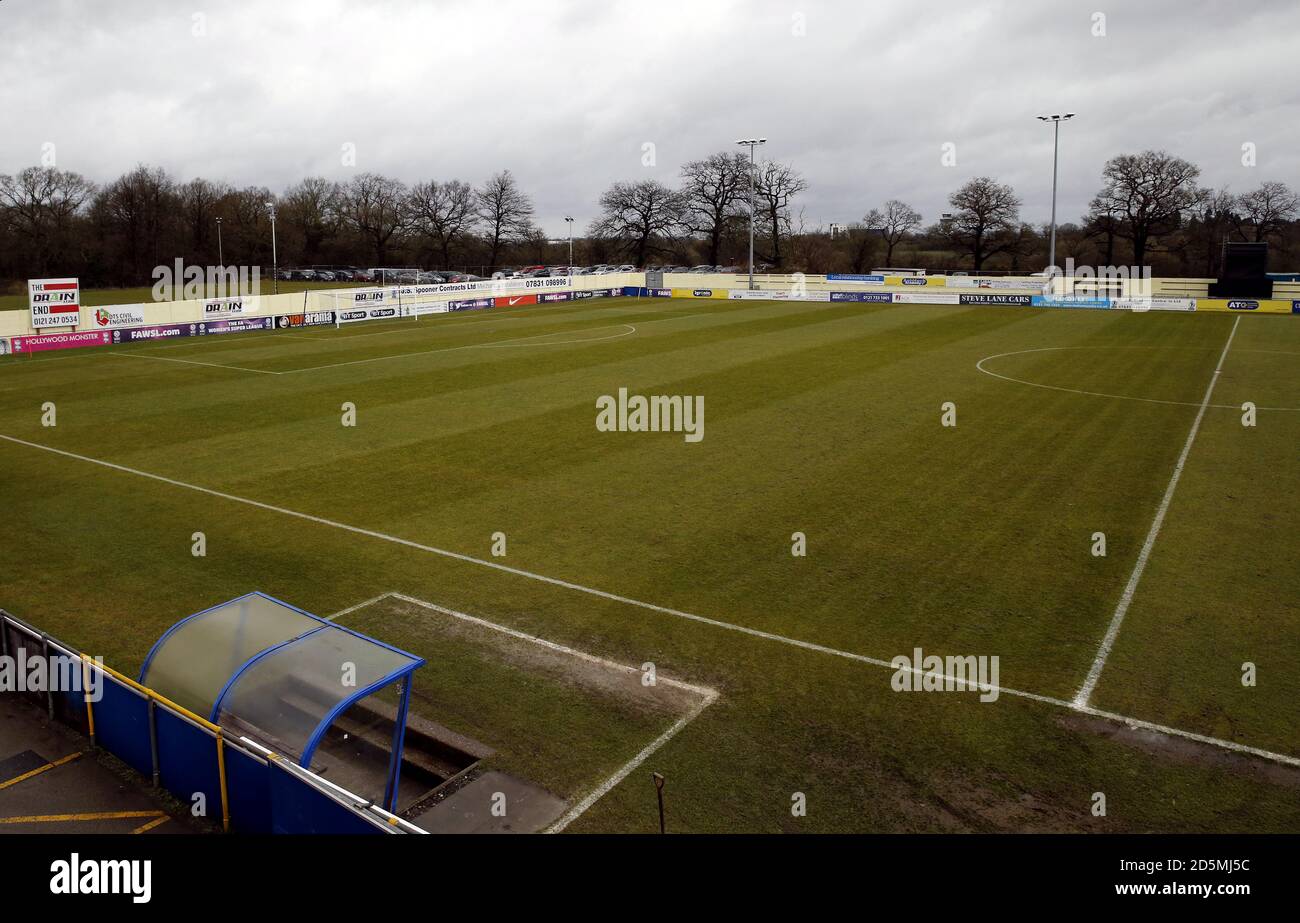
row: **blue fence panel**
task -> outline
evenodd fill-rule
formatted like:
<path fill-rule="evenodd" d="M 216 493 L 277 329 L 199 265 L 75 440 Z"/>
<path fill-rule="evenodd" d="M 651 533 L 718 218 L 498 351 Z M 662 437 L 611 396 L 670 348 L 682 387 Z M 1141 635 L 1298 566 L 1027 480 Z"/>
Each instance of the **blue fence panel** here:
<path fill-rule="evenodd" d="M 194 793 L 202 792 L 205 796 L 208 819 L 218 823 L 221 818 L 220 780 L 216 756 L 216 739 L 187 721 L 162 708 L 156 708 L 156 717 L 160 778 L 161 784 L 188 806 L 192 806 Z"/>
<path fill-rule="evenodd" d="M 242 833 L 273 833 L 271 810 L 270 776 L 273 769 L 266 763 L 230 746 L 225 746 L 228 796 L 232 830 Z"/>
<path fill-rule="evenodd" d="M 273 833 L 377 834 L 381 831 L 349 809 L 301 780 L 286 770 L 272 766 L 269 773 L 273 818 Z"/>
<path fill-rule="evenodd" d="M 148 700 L 100 673 L 96 680 L 102 685 L 102 698 L 97 702 L 92 702 L 97 743 L 147 777 L 152 775 L 153 765 L 149 735 Z"/>

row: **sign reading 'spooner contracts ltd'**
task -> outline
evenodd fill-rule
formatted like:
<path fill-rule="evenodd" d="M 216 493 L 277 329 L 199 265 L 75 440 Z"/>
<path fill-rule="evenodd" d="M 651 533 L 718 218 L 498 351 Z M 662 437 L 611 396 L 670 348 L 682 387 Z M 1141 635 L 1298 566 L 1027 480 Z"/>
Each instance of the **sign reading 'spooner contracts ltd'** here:
<path fill-rule="evenodd" d="M 32 327 L 37 328 L 68 326 L 77 326 L 80 319 L 79 283 L 77 278 L 65 279 L 28 280 L 29 300 Z"/>

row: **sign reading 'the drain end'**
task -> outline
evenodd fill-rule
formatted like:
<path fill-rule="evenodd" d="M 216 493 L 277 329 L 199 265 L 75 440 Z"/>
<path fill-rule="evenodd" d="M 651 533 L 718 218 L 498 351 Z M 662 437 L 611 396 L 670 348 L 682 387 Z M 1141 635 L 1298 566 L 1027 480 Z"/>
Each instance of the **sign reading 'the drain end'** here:
<path fill-rule="evenodd" d="M 28 280 L 31 325 L 35 328 L 41 328 L 67 326 L 74 327 L 80 323 L 79 283 L 77 278 Z"/>

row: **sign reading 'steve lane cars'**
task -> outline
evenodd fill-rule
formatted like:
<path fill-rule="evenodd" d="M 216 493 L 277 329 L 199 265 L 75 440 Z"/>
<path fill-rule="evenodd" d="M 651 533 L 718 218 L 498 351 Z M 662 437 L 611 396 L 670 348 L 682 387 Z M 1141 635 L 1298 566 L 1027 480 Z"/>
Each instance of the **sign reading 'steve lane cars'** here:
<path fill-rule="evenodd" d="M 28 280 L 31 323 L 34 328 L 69 326 L 74 327 L 79 324 L 80 316 L 79 283 L 77 278 L 65 279 Z"/>

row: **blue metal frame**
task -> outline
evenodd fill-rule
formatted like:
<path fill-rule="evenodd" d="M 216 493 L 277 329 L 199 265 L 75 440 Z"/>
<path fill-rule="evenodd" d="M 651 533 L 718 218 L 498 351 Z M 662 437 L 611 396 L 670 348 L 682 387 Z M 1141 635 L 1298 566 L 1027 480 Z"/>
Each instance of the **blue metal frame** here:
<path fill-rule="evenodd" d="M 291 644 L 325 629 L 326 625 L 322 625 L 267 648 L 251 657 L 234 672 L 222 687 L 215 698 L 213 709 L 208 719 L 217 724 L 217 717 L 220 711 L 222 701 L 230 689 L 241 675 L 255 663 L 269 655 Z"/>
<path fill-rule="evenodd" d="M 255 596 L 261 596 L 268 599 L 273 599 L 257 591 L 253 591 L 212 606 L 179 620 L 163 633 L 150 649 L 141 668 L 138 681 L 147 686 L 145 679 L 147 672 L 156 653 L 166 640 L 183 625 L 192 620 L 235 602 Z M 280 600 L 273 600 L 279 604 Z M 287 606 L 286 602 L 281 604 Z"/>
<path fill-rule="evenodd" d="M 170 627 L 151 648 L 140 671 L 140 682 L 147 685 L 145 678 L 155 654 L 171 635 L 185 623 L 236 602 L 253 597 L 260 597 L 320 622 L 319 626 L 260 651 L 235 670 L 219 692 L 214 702 L 210 720 L 216 724 L 222 702 L 240 676 L 255 663 L 292 644 L 328 628 L 343 632 L 408 659 L 410 663 L 344 698 L 329 711 L 311 735 L 300 759 L 300 765 L 307 768 L 321 739 L 338 716 L 353 704 L 396 681 L 402 681 L 403 689 L 395 723 L 393 744 L 384 797 L 385 807 L 392 812 L 395 808 L 412 682 L 411 673 L 427 663 L 426 659 L 325 619 L 259 591 L 253 591 L 185 617 Z"/>
<path fill-rule="evenodd" d="M 351 705 L 403 677 L 407 676 L 425 662 L 421 659 L 418 663 L 414 663 L 394 671 L 377 681 L 359 690 L 335 705 L 318 726 L 309 740 L 304 752 L 300 765 L 309 768 L 310 759 L 324 734 L 338 716 Z M 410 684 L 408 678 L 407 685 L 408 690 Z"/>
<path fill-rule="evenodd" d="M 407 675 L 404 681 L 401 698 L 395 721 L 394 734 L 390 754 L 390 764 L 385 792 L 385 808 L 395 814 L 400 776 L 401 759 L 403 752 L 412 681 L 411 676 Z"/>

